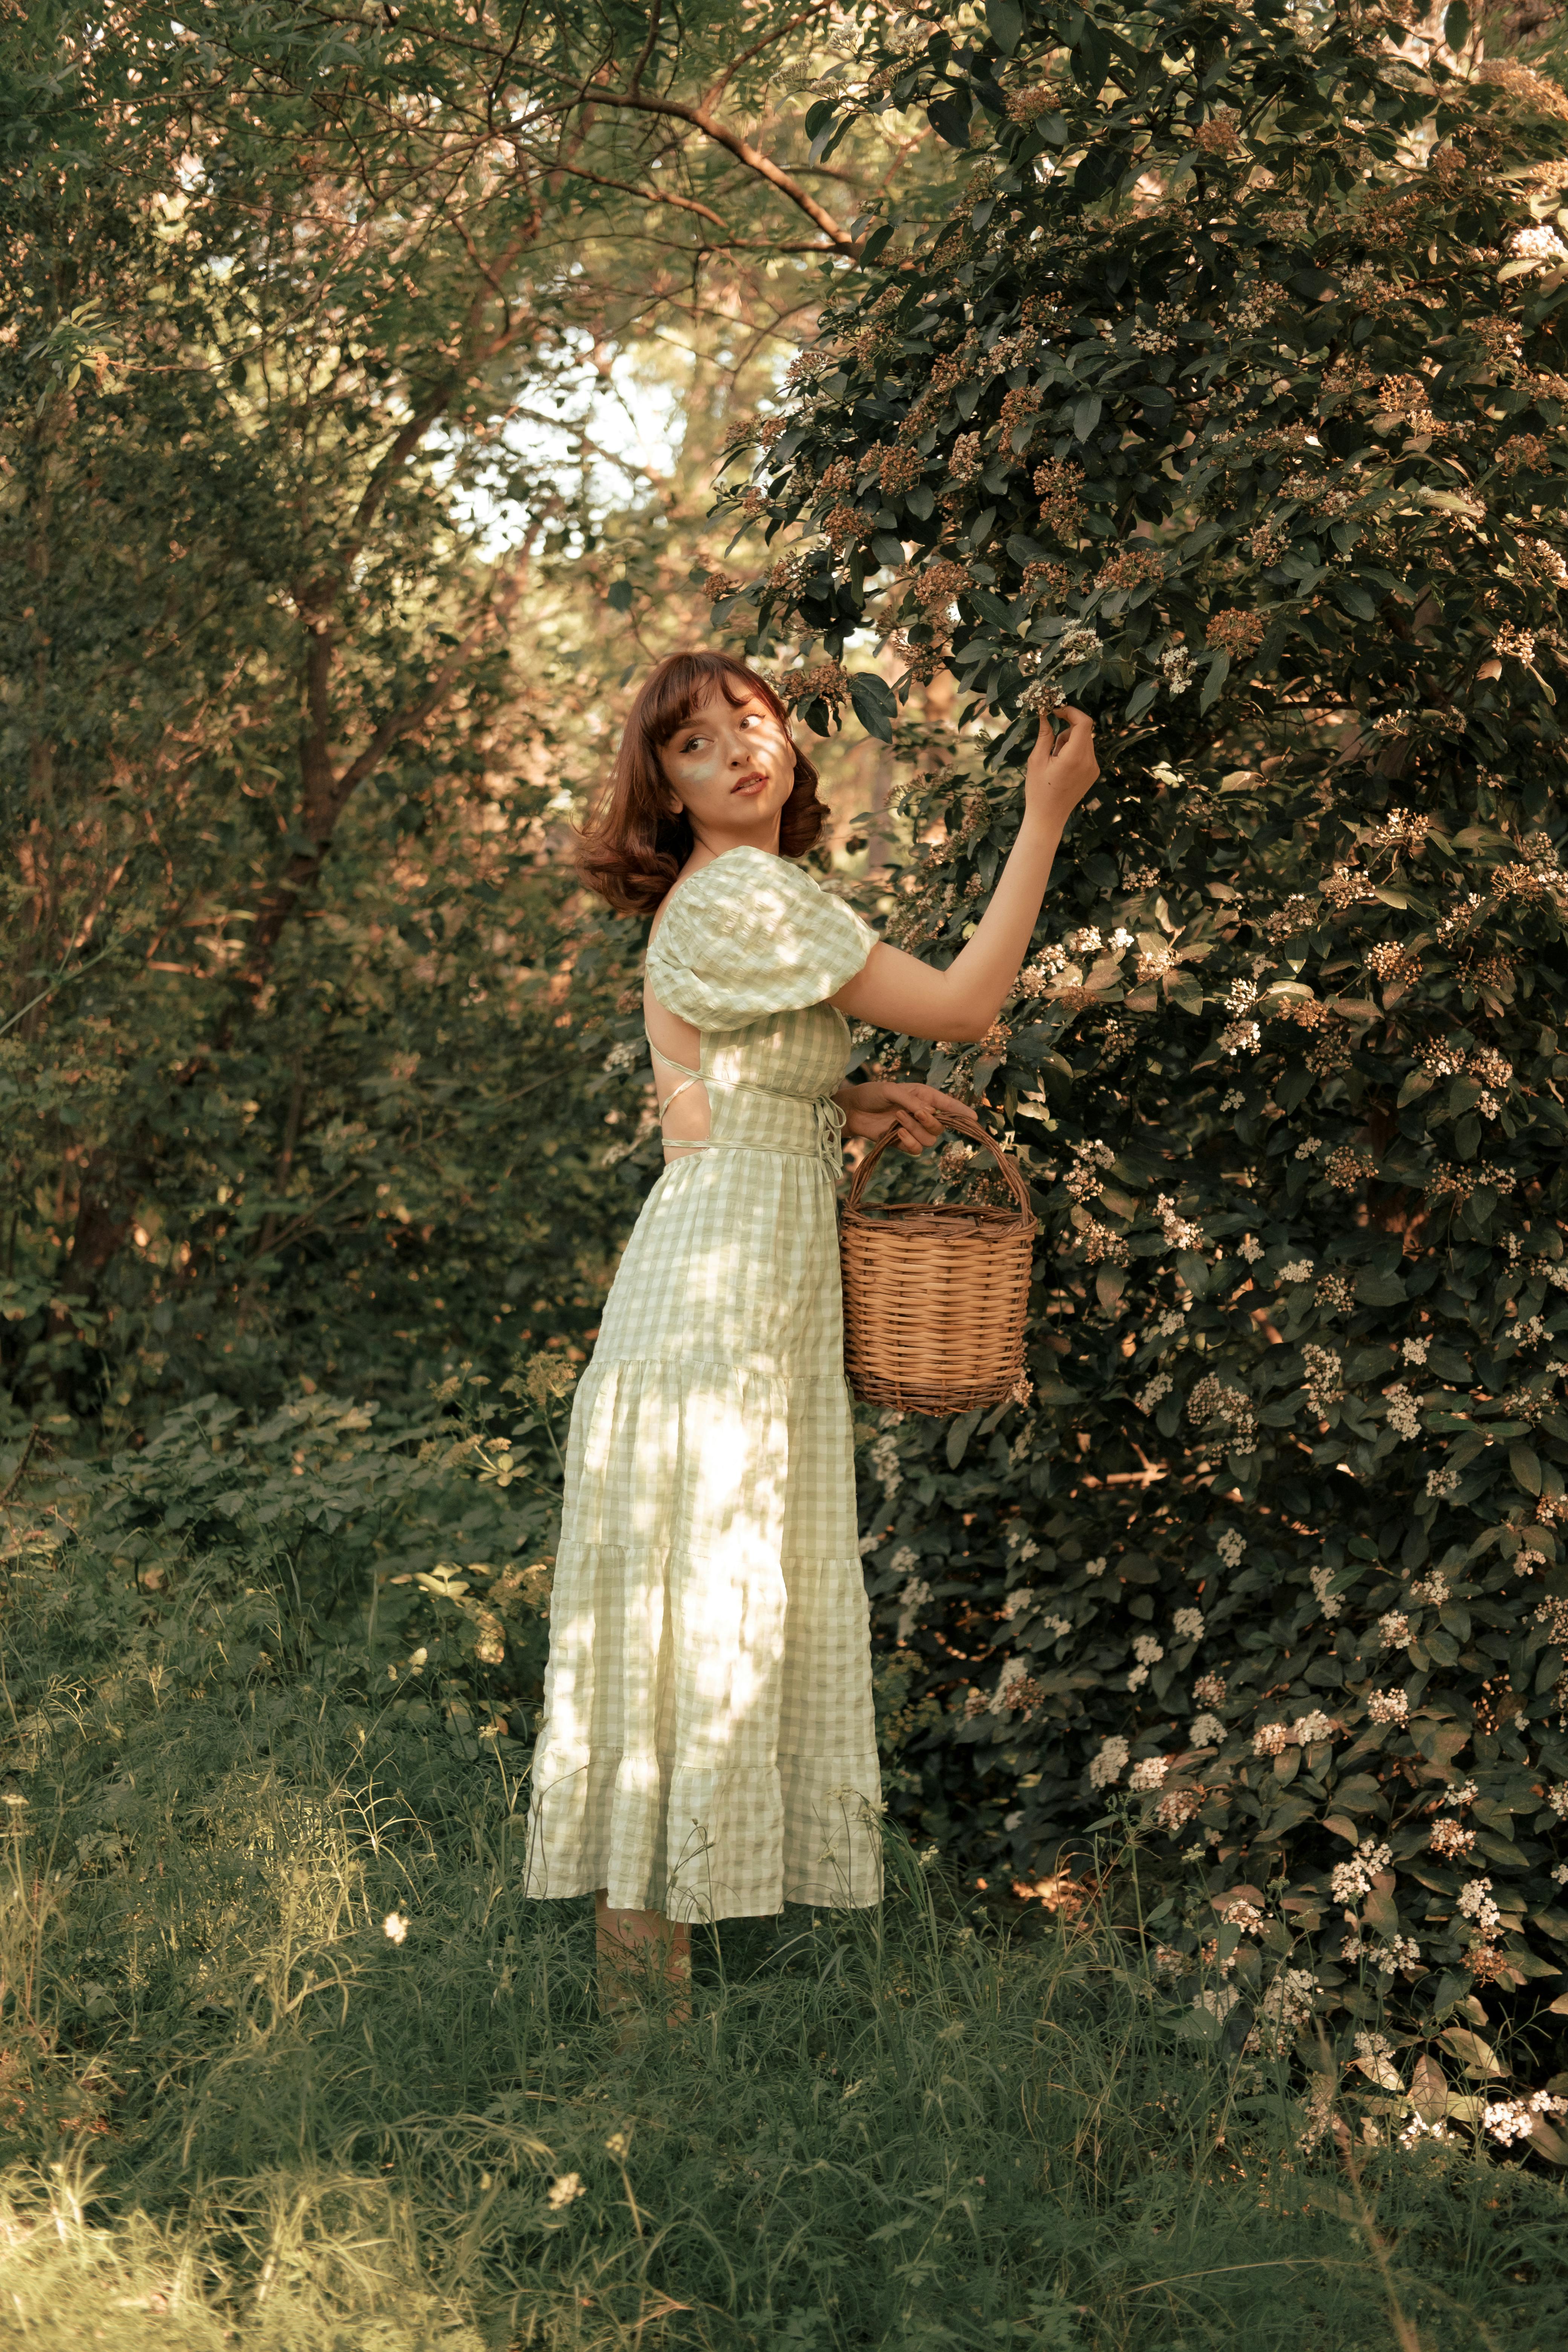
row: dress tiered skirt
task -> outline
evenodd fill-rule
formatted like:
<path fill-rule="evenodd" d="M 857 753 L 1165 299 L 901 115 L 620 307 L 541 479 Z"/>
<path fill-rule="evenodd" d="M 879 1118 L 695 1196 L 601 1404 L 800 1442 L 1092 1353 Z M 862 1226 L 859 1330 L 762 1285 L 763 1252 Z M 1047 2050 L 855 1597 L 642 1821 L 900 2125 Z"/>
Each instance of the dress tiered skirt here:
<path fill-rule="evenodd" d="M 879 1770 L 871 1696 L 867 1604 L 856 1533 L 850 1398 L 845 1376 L 833 1181 L 819 1104 L 764 1097 L 731 1102 L 714 1147 L 665 1170 L 628 1244 L 571 1419 L 563 1532 L 553 1585 L 544 1715 L 535 1754 L 526 1885 L 531 1895 L 557 1897 L 605 1889 L 610 1904 L 692 1920 L 775 1913 L 785 1900 L 845 1907 L 875 1904 L 881 1893 Z"/>

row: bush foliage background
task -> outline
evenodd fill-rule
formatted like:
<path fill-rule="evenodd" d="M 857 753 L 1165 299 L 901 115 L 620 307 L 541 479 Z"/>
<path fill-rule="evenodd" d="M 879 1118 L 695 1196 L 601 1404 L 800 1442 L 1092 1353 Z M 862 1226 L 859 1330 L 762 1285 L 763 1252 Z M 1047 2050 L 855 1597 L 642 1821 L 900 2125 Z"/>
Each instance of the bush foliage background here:
<path fill-rule="evenodd" d="M 786 684 L 819 727 L 848 691 L 836 667 L 854 629 L 871 624 L 894 656 L 895 695 L 944 666 L 967 696 L 976 752 L 921 775 L 905 803 L 921 853 L 898 877 L 891 937 L 940 959 L 955 947 L 1010 838 L 1037 713 L 1064 697 L 1097 711 L 1105 782 L 1073 824 L 1032 962 L 997 1030 L 971 1051 L 878 1041 L 883 1064 L 973 1090 L 1026 1158 L 1042 1221 L 1028 1408 L 940 1426 L 887 1417 L 868 1450 L 867 1540 L 879 1624 L 902 1648 L 915 1748 L 901 1809 L 1007 1878 L 1033 1879 L 1060 1837 L 1130 1794 L 1163 1859 L 1156 1922 L 1176 1968 L 1194 1968 L 1221 1914 L 1244 1994 L 1258 1986 L 1258 1941 L 1305 1969 L 1312 1998 L 1355 2008 L 1400 1978 L 1428 2023 L 1460 2013 L 1479 1990 L 1562 1981 L 1568 1766 L 1564 1210 L 1562 653 L 1563 405 L 1563 91 L 1515 60 L 1479 70 L 1462 9 L 1419 38 L 1391 11 L 1159 6 L 1111 15 L 1026 2 L 894 27 L 817 109 L 826 144 L 863 109 L 922 106 L 969 170 L 960 206 L 930 231 L 891 219 L 824 322 L 740 503 L 771 540 L 770 568 L 721 607 L 763 653 L 784 625 L 804 637 Z"/>

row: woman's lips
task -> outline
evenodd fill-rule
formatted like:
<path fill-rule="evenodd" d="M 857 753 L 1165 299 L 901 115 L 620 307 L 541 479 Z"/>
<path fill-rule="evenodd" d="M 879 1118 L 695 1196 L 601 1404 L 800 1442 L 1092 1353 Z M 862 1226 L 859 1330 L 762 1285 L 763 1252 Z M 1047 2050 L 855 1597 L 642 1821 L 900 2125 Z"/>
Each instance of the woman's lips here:
<path fill-rule="evenodd" d="M 765 787 L 768 780 L 765 774 L 756 773 L 742 779 L 732 789 L 732 794 L 753 793 Z"/>

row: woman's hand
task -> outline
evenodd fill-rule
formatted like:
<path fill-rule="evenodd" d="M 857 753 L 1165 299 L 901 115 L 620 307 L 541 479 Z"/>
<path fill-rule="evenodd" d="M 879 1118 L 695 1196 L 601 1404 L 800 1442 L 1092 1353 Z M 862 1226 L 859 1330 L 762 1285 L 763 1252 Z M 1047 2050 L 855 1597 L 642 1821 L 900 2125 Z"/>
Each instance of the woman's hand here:
<path fill-rule="evenodd" d="M 944 1131 L 942 1111 L 955 1112 L 968 1121 L 974 1117 L 971 1108 L 933 1087 L 922 1084 L 874 1082 L 841 1087 L 836 1098 L 847 1115 L 846 1135 L 876 1139 L 896 1127 L 899 1148 L 916 1155 L 939 1139 Z"/>
<path fill-rule="evenodd" d="M 1063 704 L 1055 715 L 1066 722 L 1060 733 L 1052 733 L 1051 716 L 1042 712 L 1037 737 L 1026 770 L 1025 802 L 1026 814 L 1046 820 L 1058 831 L 1100 775 L 1094 748 L 1092 718 L 1079 709 Z"/>
<path fill-rule="evenodd" d="M 889 1033 L 935 1040 L 979 1041 L 986 1035 L 1011 992 L 1028 950 L 1052 864 L 1065 824 L 1100 775 L 1089 716 L 1066 704 L 1058 713 L 1067 723 L 1058 736 L 1044 714 L 1026 772 L 1024 820 L 978 921 L 964 928 L 971 935 L 945 971 L 884 942 L 874 947 L 862 970 L 829 1000 L 850 1019 Z M 878 1090 L 889 1097 L 932 1091 L 900 1087 Z M 906 1140 L 905 1148 L 919 1150 L 923 1143 Z"/>

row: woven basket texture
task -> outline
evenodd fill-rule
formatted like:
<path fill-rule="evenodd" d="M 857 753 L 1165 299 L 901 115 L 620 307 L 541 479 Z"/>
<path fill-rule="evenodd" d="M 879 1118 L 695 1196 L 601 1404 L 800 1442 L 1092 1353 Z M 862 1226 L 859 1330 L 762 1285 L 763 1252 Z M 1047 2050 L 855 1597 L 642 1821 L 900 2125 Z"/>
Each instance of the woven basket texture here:
<path fill-rule="evenodd" d="M 1037 1223 L 1022 1172 L 977 1122 L 947 1113 L 942 1123 L 992 1155 L 1012 1197 L 1011 1207 L 975 1202 L 861 1205 L 869 1176 L 897 1129 L 882 1137 L 857 1168 L 840 1220 L 847 1374 L 856 1394 L 866 1402 L 943 1417 L 1005 1401 L 1023 1379 L 1025 1327 Z"/>

